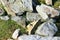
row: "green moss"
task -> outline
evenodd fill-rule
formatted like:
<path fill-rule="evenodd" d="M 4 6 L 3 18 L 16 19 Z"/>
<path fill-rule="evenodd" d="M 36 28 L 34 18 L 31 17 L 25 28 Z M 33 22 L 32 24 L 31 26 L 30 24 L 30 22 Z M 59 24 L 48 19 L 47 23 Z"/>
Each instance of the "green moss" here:
<path fill-rule="evenodd" d="M 21 30 L 21 32 L 22 34 L 26 32 L 25 29 L 20 26 L 21 25 L 15 24 L 17 23 L 11 20 L 6 21 L 0 20 L 0 40 L 8 40 L 6 39 L 11 38 L 11 36 L 15 29 L 20 28 Z"/>
<path fill-rule="evenodd" d="M 45 0 L 38 0 L 39 3 L 42 4 L 40 3 L 45 4 Z"/>

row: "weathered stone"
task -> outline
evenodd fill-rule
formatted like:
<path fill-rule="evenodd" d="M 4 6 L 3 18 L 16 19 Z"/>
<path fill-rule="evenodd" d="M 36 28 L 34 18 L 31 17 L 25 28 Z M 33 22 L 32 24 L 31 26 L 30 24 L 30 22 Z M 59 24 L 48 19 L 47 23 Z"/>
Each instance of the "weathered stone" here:
<path fill-rule="evenodd" d="M 24 36 L 20 36 L 19 35 L 18 40 L 40 40 L 41 37 L 37 35 L 22 35 Z"/>
<path fill-rule="evenodd" d="M 48 19 L 48 15 L 44 12 L 43 13 L 42 7 L 38 5 L 36 8 L 36 9 L 38 12 L 41 18 L 41 20 L 43 20 L 44 21 Z"/>
<path fill-rule="evenodd" d="M 1 7 L 0 9 L 0 15 L 3 15 L 4 13 L 4 11 Z"/>
<path fill-rule="evenodd" d="M 49 21 L 47 22 L 46 22 L 40 25 L 37 29 L 35 33 L 36 34 L 44 36 L 53 36 L 57 31 L 58 30 L 56 26 L 53 22 Z"/>
<path fill-rule="evenodd" d="M 26 8 L 26 11 L 32 12 L 33 11 L 32 4 L 32 0 L 22 0 L 23 3 Z"/>
<path fill-rule="evenodd" d="M 0 19 L 3 20 L 8 20 L 10 18 L 7 16 L 0 16 Z"/>
<path fill-rule="evenodd" d="M 33 21 L 31 22 L 36 21 L 40 19 L 40 15 L 37 13 L 31 13 L 27 12 L 26 17 L 27 21 Z"/>
<path fill-rule="evenodd" d="M 16 29 L 12 35 L 13 40 L 14 39 L 17 39 L 20 31 L 20 29 Z"/>
<path fill-rule="evenodd" d="M 52 0 L 45 0 L 45 3 L 48 5 L 52 5 Z"/>
<path fill-rule="evenodd" d="M 25 28 L 26 24 L 25 22 L 25 18 L 21 16 L 19 17 L 20 16 L 15 16 L 10 19 L 13 20 L 18 23 L 18 24 L 24 28 Z"/>
<path fill-rule="evenodd" d="M 36 9 L 42 18 L 45 19 L 43 18 L 47 19 L 49 17 L 47 15 L 52 15 L 50 17 L 52 17 L 59 16 L 59 12 L 53 8 L 49 6 L 47 6 L 43 4 L 42 3 L 40 7 L 39 4 L 36 8 Z"/>

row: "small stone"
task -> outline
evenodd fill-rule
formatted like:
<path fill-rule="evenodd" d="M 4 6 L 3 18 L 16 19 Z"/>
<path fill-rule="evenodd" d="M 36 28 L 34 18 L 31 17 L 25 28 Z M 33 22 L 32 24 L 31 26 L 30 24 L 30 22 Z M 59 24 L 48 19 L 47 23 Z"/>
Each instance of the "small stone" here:
<path fill-rule="evenodd" d="M 31 22 L 36 21 L 40 19 L 40 15 L 37 13 L 31 13 L 27 12 L 26 17 L 27 21 L 33 21 Z"/>
<path fill-rule="evenodd" d="M 13 40 L 14 39 L 17 39 L 20 31 L 20 29 L 16 29 L 12 35 Z"/>
<path fill-rule="evenodd" d="M 53 36 L 58 30 L 56 26 L 53 22 L 49 21 L 47 22 L 46 22 L 40 25 L 37 29 L 35 33 L 36 34 L 44 36 Z"/>
<path fill-rule="evenodd" d="M 8 20 L 10 18 L 7 16 L 0 16 L 0 19 L 3 20 Z"/>
<path fill-rule="evenodd" d="M 17 16 L 15 16 L 10 19 L 14 21 L 18 23 L 16 24 L 18 24 L 24 28 L 25 28 L 26 24 L 25 21 L 26 21 L 24 17 L 20 16 L 21 17 Z"/>

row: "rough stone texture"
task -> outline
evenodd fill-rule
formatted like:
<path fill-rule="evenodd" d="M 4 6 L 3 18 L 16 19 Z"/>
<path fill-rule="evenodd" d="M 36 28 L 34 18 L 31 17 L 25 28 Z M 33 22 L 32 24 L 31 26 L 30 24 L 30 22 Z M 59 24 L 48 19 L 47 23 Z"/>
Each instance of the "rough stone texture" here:
<path fill-rule="evenodd" d="M 7 16 L 0 16 L 0 19 L 3 20 L 8 20 L 10 18 Z"/>
<path fill-rule="evenodd" d="M 24 36 L 20 36 L 19 35 L 18 40 L 40 40 L 41 37 L 37 35 L 22 35 Z"/>
<path fill-rule="evenodd" d="M 45 0 L 45 3 L 48 5 L 52 5 L 52 0 Z"/>
<path fill-rule="evenodd" d="M 26 17 L 27 21 L 33 21 L 31 22 L 39 20 L 41 18 L 39 14 L 37 13 L 31 13 L 27 12 Z"/>
<path fill-rule="evenodd" d="M 48 15 L 44 12 L 43 12 L 42 8 L 43 9 L 41 6 L 37 5 L 36 9 L 39 14 L 41 18 L 41 20 L 45 21 L 46 20 L 48 19 Z"/>
<path fill-rule="evenodd" d="M 37 29 L 35 33 L 36 34 L 44 36 L 53 36 L 57 31 L 58 30 L 56 26 L 53 22 L 49 21 L 47 22 L 46 22 L 40 25 Z"/>
<path fill-rule="evenodd" d="M 24 17 L 20 16 L 21 17 L 17 16 L 15 16 L 10 19 L 13 20 L 18 23 L 18 24 L 24 28 L 25 28 L 26 24 L 25 21 L 26 21 Z"/>
<path fill-rule="evenodd" d="M 1 7 L 0 9 L 0 15 L 3 15 L 4 13 L 4 11 Z"/>
<path fill-rule="evenodd" d="M 14 39 L 17 39 L 20 31 L 20 29 L 16 29 L 12 35 L 13 40 Z"/>
<path fill-rule="evenodd" d="M 19 40 L 60 40 L 60 37 L 43 37 L 36 35 L 21 35 L 23 36 L 19 36 L 18 39 Z"/>
<path fill-rule="evenodd" d="M 50 14 L 51 16 L 50 17 L 55 17 L 55 16 L 59 16 L 59 12 L 53 8 L 49 6 L 43 4 L 41 4 L 41 6 L 38 5 L 38 6 L 36 7 L 36 9 L 40 15 L 43 18 L 43 16 L 44 16 L 45 19 L 49 18 L 47 17 L 47 15 L 49 15 Z M 45 17 L 44 15 L 46 15 L 46 18 Z M 47 15 L 46 14 L 47 14 Z M 43 16 L 42 15 L 43 15 Z"/>

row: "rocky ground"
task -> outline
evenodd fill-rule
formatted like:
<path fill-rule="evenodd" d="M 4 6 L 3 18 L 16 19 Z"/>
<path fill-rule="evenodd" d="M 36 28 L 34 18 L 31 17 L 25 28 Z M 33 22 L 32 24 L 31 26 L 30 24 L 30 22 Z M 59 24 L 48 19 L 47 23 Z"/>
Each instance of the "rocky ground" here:
<path fill-rule="evenodd" d="M 60 36 L 59 38 L 60 34 L 60 0 L 54 0 L 56 1 L 49 0 L 51 1 L 45 0 L 0 0 L 0 40 L 60 40 Z"/>

